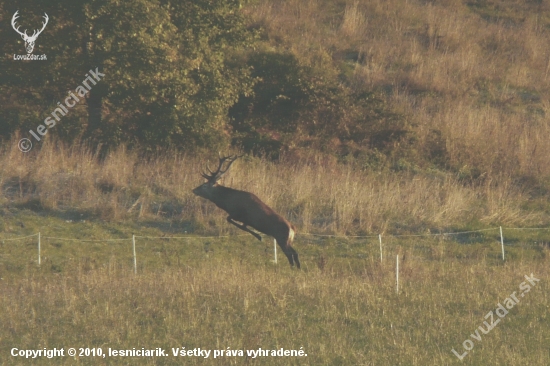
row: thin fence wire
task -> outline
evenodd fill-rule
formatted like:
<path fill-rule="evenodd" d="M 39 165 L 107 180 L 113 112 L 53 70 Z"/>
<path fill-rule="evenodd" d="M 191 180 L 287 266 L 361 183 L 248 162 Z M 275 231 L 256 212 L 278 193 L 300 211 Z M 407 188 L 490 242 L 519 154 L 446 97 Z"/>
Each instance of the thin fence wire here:
<path fill-rule="evenodd" d="M 130 238 L 87 239 L 67 238 L 44 236 L 39 233 L 18 237 L 4 238 L 0 238 L 1 242 L 20 240 L 37 237 L 38 251 L 38 265 L 41 266 L 41 239 L 72 241 L 83 242 L 111 242 L 132 241 L 133 267 L 134 274 L 137 274 L 138 269 L 136 251 L 136 238 L 147 239 L 162 239 L 166 240 L 175 239 L 184 239 L 188 240 L 205 239 L 215 239 L 248 236 L 248 234 L 232 235 L 204 236 L 148 236 L 134 235 Z M 533 231 L 538 230 L 549 230 L 550 228 L 504 228 L 500 226 L 491 228 L 457 232 L 436 233 L 414 234 L 387 234 L 383 236 L 389 238 L 426 237 L 449 236 L 455 236 L 459 235 L 493 231 L 499 230 L 500 241 L 502 249 L 502 260 L 505 260 L 504 237 L 503 230 L 529 230 Z M 380 243 L 380 259 L 383 263 L 383 258 L 382 251 L 384 246 L 382 242 L 382 234 L 375 235 L 353 236 L 324 234 L 302 233 L 297 236 L 303 236 L 353 239 L 365 239 L 378 238 Z M 396 293 L 399 294 L 399 253 L 396 257 L 395 279 L 396 281 Z M 274 239 L 274 258 L 273 262 L 277 265 L 277 257 L 276 242 Z"/>
<path fill-rule="evenodd" d="M 366 235 L 348 235 L 326 234 L 302 233 L 297 233 L 296 236 L 330 237 L 328 238 L 379 238 L 379 235 L 386 237 L 421 237 L 458 235 L 500 230 L 498 226 L 490 228 L 476 230 L 455 232 L 434 233 L 416 234 L 389 234 Z M 204 236 L 149 236 L 135 235 L 135 238 L 154 239 L 209 239 L 235 237 L 249 236 L 246 234 L 240 234 L 238 235 L 226 235 Z M 70 241 L 91 242 L 120 241 L 129 241 L 133 239 L 131 237 L 127 238 L 87 239 L 69 238 L 42 236 L 43 239 L 64 240 Z M 0 240 L 5 241 L 20 240 L 31 237 L 38 236 L 38 232 L 30 235 L 18 237 L 6 238 L 0 238 Z M 503 227 L 502 230 L 549 230 L 550 227 L 542 228 L 507 228 Z"/>
<path fill-rule="evenodd" d="M 42 236 L 43 239 L 63 240 L 71 241 L 88 242 L 96 242 L 115 241 L 130 241 L 133 239 L 131 238 L 109 239 L 84 239 L 68 238 L 52 237 L 46 236 Z"/>
<path fill-rule="evenodd" d="M 439 233 L 412 234 L 387 234 L 381 235 L 385 237 L 414 237 L 433 236 L 456 235 L 472 233 L 490 231 L 500 229 L 497 227 L 492 228 L 482 229 L 470 231 Z M 347 238 L 378 238 L 379 235 L 352 236 L 340 235 L 314 234 L 308 233 L 297 233 L 297 236 L 307 236 L 324 237 Z"/>
<path fill-rule="evenodd" d="M 547 228 L 503 228 L 503 230 L 546 230 L 550 229 L 550 227 L 545 227 Z"/>
<path fill-rule="evenodd" d="M 295 235 L 300 236 L 307 236 L 322 237 L 326 237 L 345 238 L 376 238 L 379 236 L 377 235 L 357 236 L 340 235 L 332 234 L 321 234 L 303 233 L 298 233 Z"/>
<path fill-rule="evenodd" d="M 136 235 L 135 238 L 157 239 L 196 239 L 217 238 L 238 237 L 244 236 L 248 236 L 248 234 L 241 234 L 237 235 L 230 235 L 210 236 L 181 236 L 177 237 L 167 236 L 140 236 Z"/>
<path fill-rule="evenodd" d="M 20 237 L 8 238 L 1 238 L 0 240 L 4 241 L 8 241 L 21 240 L 23 239 L 32 237 L 40 235 L 37 233 L 35 234 Z"/>
<path fill-rule="evenodd" d="M 204 236 L 157 236 L 133 235 L 129 238 L 84 239 L 43 236 L 39 233 L 18 237 L 0 238 L 1 242 L 20 240 L 36 237 L 38 238 L 38 263 L 40 266 L 41 260 L 41 239 L 60 240 L 66 241 L 89 242 L 111 242 L 132 241 L 133 258 L 134 266 L 134 273 L 137 273 L 137 264 L 135 244 L 137 238 L 146 239 L 161 239 L 165 240 L 178 239 L 192 240 L 209 239 L 219 239 L 223 238 L 249 236 L 248 234 L 232 235 Z M 549 228 L 510 228 L 495 227 L 483 229 L 466 231 L 438 233 L 412 234 L 391 234 L 365 235 L 361 236 L 357 235 L 352 236 L 328 234 L 320 234 L 306 233 L 298 234 L 298 236 L 325 237 L 351 239 L 365 239 L 378 238 L 380 242 L 380 257 L 382 262 L 382 249 L 383 251 L 382 237 L 388 238 L 425 237 L 448 236 L 477 233 L 500 230 L 500 240 L 502 248 L 502 257 L 504 261 L 504 241 L 503 230 L 548 230 Z M 277 263 L 276 247 L 274 248 L 275 258 L 274 262 Z"/>

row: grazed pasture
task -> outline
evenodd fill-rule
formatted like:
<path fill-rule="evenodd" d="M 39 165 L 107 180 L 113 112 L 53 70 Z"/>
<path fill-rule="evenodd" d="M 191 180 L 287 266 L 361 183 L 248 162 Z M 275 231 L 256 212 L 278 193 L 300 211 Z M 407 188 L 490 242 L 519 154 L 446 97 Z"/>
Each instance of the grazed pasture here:
<path fill-rule="evenodd" d="M 109 349 L 164 348 L 169 356 L 144 358 L 77 358 L 80 364 L 147 364 L 154 365 L 191 364 L 402 365 L 453 364 L 460 362 L 451 349 L 463 354 L 463 341 L 472 339 L 474 348 L 461 362 L 467 365 L 546 365 L 550 359 L 546 345 L 550 339 L 549 320 L 549 249 L 541 240 L 548 232 L 507 233 L 506 261 L 502 262 L 497 230 L 444 239 L 431 237 L 384 238 L 384 261 L 380 263 L 378 238 L 336 238 L 297 236 L 296 247 L 303 259 L 303 271 L 291 270 L 280 254 L 279 264 L 273 264 L 272 241 L 259 242 L 253 237 L 174 239 L 137 239 L 138 274 L 134 276 L 131 242 L 73 242 L 43 238 L 42 243 L 42 263 L 38 268 L 36 237 L 16 242 L 0 242 L 1 311 L 0 356 L 4 364 L 28 364 L 33 362 L 9 356 L 11 348 L 27 349 L 63 347 L 101 347 L 105 353 Z M 82 239 L 127 238 L 141 228 L 140 235 L 161 236 L 159 227 L 140 228 L 133 222 L 121 223 L 74 221 L 13 209 L 3 224 L 18 233 L 40 229 L 43 237 L 73 237 Z M 220 350 L 303 349 L 308 357 L 297 358 L 229 356 L 209 358 L 171 356 L 171 348 Z M 486 320 L 485 316 L 519 287 L 531 273 L 540 280 L 488 334 L 481 333 L 481 342 L 469 336 Z M 400 293 L 395 290 L 395 255 L 400 257 Z M 41 359 L 38 364 L 75 364 L 75 359 Z"/>

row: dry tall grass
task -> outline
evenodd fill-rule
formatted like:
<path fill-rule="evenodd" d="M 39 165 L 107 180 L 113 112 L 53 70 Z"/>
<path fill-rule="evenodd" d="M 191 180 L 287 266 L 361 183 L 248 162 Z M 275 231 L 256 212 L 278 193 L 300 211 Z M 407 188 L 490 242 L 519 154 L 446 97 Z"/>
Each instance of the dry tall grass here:
<path fill-rule="evenodd" d="M 351 234 L 413 232 L 430 229 L 496 224 L 532 225 L 545 223 L 548 217 L 542 212 L 523 208 L 530 199 L 529 192 L 505 178 L 476 185 L 465 185 L 455 176 L 440 174 L 378 173 L 359 170 L 352 164 L 339 164 L 334 159 L 313 154 L 300 157 L 284 157 L 276 163 L 245 156 L 235 163 L 222 183 L 227 186 L 252 192 L 297 225 L 301 232 L 313 232 Z M 100 161 L 86 148 L 58 146 L 47 140 L 31 153 L 21 154 L 14 140 L 4 145 L 0 153 L 0 204 L 5 207 L 11 205 L 49 211 L 67 211 L 110 220 L 136 219 L 141 220 L 159 219 L 187 225 L 196 232 L 224 232 L 232 229 L 225 221 L 225 213 L 210 203 L 194 196 L 190 191 L 202 182 L 200 174 L 206 163 L 215 164 L 218 156 L 186 156 L 174 152 L 147 159 L 140 158 L 137 153 L 120 148 Z"/>

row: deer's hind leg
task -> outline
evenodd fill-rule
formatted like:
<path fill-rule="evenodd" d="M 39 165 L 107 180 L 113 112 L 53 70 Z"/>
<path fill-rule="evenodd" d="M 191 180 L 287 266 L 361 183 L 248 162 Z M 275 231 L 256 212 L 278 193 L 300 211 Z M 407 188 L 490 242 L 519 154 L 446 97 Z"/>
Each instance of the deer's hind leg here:
<path fill-rule="evenodd" d="M 298 269 L 300 269 L 300 263 L 299 259 L 298 254 L 294 248 L 287 242 L 287 244 L 285 245 L 281 245 L 280 243 L 285 241 L 280 241 L 276 239 L 277 244 L 279 244 L 279 246 L 282 250 L 287 258 L 292 268 L 295 264 Z"/>

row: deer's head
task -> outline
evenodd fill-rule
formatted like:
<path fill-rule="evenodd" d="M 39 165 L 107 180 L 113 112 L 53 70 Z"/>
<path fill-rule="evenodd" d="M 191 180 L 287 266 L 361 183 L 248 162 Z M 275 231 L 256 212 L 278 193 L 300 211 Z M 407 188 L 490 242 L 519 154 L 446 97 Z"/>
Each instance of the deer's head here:
<path fill-rule="evenodd" d="M 236 159 L 241 156 L 233 156 L 219 157 L 219 165 L 216 171 L 213 172 L 206 164 L 206 168 L 209 174 L 205 173 L 201 173 L 202 177 L 208 181 L 197 187 L 191 191 L 196 195 L 208 199 L 212 198 L 213 189 L 216 187 L 217 183 L 221 178 L 229 169 L 232 164 Z M 226 162 L 227 164 L 225 169 L 221 169 Z"/>

